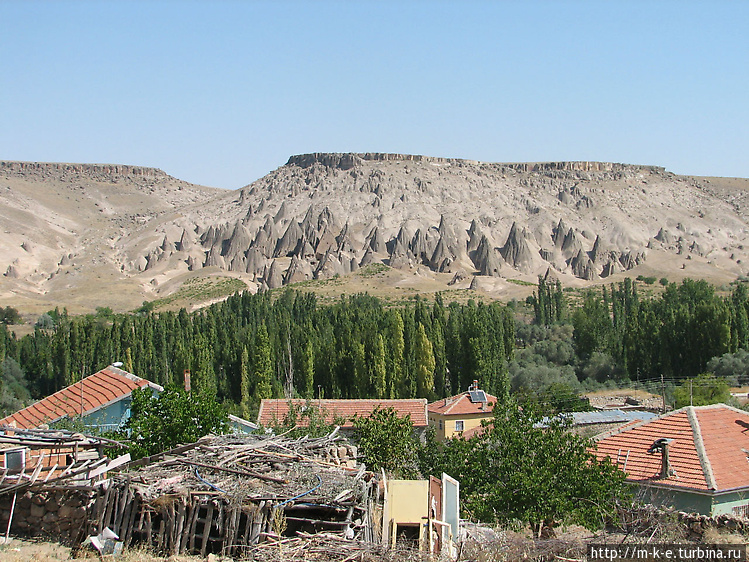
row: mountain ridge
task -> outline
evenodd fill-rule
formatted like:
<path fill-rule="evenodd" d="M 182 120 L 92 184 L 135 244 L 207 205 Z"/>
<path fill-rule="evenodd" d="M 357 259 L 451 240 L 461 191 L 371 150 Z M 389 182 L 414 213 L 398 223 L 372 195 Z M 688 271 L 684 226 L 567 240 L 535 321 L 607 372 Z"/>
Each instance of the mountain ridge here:
<path fill-rule="evenodd" d="M 0 302 L 27 297 L 66 298 L 54 278 L 73 275 L 69 265 L 74 262 L 80 287 L 91 286 L 91 272 L 103 265 L 109 282 L 129 289 L 128 303 L 164 296 L 192 276 L 226 275 L 242 280 L 250 290 L 264 290 L 298 282 L 344 276 L 376 262 L 430 281 L 430 287 L 477 288 L 500 299 L 508 278 L 531 281 L 550 270 L 567 285 L 580 286 L 641 272 L 676 278 L 691 276 L 726 282 L 747 273 L 749 179 L 678 176 L 658 166 L 585 161 L 502 163 L 391 153 L 311 153 L 290 156 L 287 163 L 236 192 L 191 185 L 154 168 L 123 165 L 0 162 L 0 221 L 11 236 L 0 262 Z M 58 194 L 58 203 L 77 198 L 84 211 L 68 212 L 40 200 L 39 185 Z M 33 239 L 20 212 L 22 194 L 35 225 L 48 235 Z M 65 237 L 53 233 L 76 218 L 90 223 L 67 228 Z M 57 256 L 53 267 L 47 262 L 32 255 L 46 253 Z"/>

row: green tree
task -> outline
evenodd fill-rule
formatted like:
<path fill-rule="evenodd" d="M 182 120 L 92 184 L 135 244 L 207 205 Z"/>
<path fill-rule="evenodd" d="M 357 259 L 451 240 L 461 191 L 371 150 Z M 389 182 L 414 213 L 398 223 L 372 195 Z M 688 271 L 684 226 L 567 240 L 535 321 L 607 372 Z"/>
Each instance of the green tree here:
<path fill-rule="evenodd" d="M 393 407 L 383 408 L 376 407 L 369 417 L 356 416 L 352 419 L 355 431 L 355 437 L 361 450 L 365 457 L 368 468 L 375 471 L 383 470 L 398 477 L 411 478 L 416 476 L 417 470 L 416 465 L 418 441 L 414 433 L 414 427 L 409 414 L 401 418 Z"/>
<path fill-rule="evenodd" d="M 10 306 L 5 307 L 0 307 L 0 323 L 9 325 L 14 324 L 20 323 L 22 319 L 17 309 Z"/>
<path fill-rule="evenodd" d="M 15 359 L 11 357 L 5 357 L 0 363 L 0 416 L 5 416 L 11 414 L 25 406 L 28 402 L 30 397 L 24 371 Z"/>
<path fill-rule="evenodd" d="M 522 408 L 509 401 L 505 407 L 495 407 L 495 420 L 483 433 L 468 440 L 454 439 L 442 444 L 433 443 L 427 445 L 427 452 L 420 457 L 422 473 L 438 473 L 442 471 L 460 479 L 464 514 L 486 522 L 517 520 L 528 522 L 538 532 L 545 527 L 554 527 L 561 523 L 578 523 L 590 528 L 600 528 L 614 512 L 616 500 L 624 495 L 624 475 L 608 460 L 598 461 L 589 450 L 590 441 L 569 432 L 565 417 L 546 419 L 528 403 Z"/>
<path fill-rule="evenodd" d="M 674 390 L 675 406 L 678 408 L 691 405 L 700 406 L 721 403 L 725 403 L 730 400 L 731 396 L 729 386 L 725 379 L 718 377 L 711 373 L 703 373 L 694 378 L 685 381 L 678 387 Z"/>
<path fill-rule="evenodd" d="M 248 420 L 251 413 L 251 377 L 249 367 L 249 354 L 246 346 L 243 346 L 240 362 L 241 363 L 240 370 L 241 375 L 240 408 L 241 416 Z"/>
<path fill-rule="evenodd" d="M 225 433 L 228 429 L 228 417 L 226 412 L 216 400 L 215 396 L 196 392 L 189 393 L 177 387 L 170 386 L 157 396 L 147 387 L 133 391 L 131 409 L 131 415 L 124 428 L 130 444 L 130 452 L 133 458 L 140 458 L 171 449 L 181 444 L 191 443 L 210 433 L 217 434 Z"/>
<path fill-rule="evenodd" d="M 416 369 L 417 395 L 421 397 L 425 397 L 430 399 L 434 397 L 434 378 L 435 362 L 432 343 L 428 339 L 423 325 L 419 323 L 417 330 L 415 346 L 416 360 Z"/>
<path fill-rule="evenodd" d="M 369 359 L 370 367 L 370 383 L 374 390 L 374 397 L 381 399 L 386 397 L 387 372 L 383 338 L 381 334 L 376 334 L 374 348 Z"/>
<path fill-rule="evenodd" d="M 255 397 L 258 401 L 272 397 L 272 381 L 273 375 L 271 353 L 271 347 L 267 328 L 265 324 L 261 324 L 256 335 L 253 357 L 252 377 L 255 384 Z"/>

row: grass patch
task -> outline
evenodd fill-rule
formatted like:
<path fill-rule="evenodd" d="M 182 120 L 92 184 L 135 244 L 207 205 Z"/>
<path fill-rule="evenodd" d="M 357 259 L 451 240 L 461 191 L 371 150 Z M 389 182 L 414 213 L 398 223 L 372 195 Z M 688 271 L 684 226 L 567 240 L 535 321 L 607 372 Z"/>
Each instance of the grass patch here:
<path fill-rule="evenodd" d="M 524 281 L 526 280 L 514 279 L 508 279 L 510 278 L 506 279 L 507 282 L 522 286 L 537 286 L 537 284 L 532 282 Z"/>
<path fill-rule="evenodd" d="M 199 278 L 197 277 L 186 280 L 175 293 L 153 301 L 153 309 L 162 308 L 177 303 L 198 303 L 219 298 L 227 297 L 239 291 L 247 289 L 247 285 L 239 279 L 232 277 L 209 277 Z"/>
<path fill-rule="evenodd" d="M 387 272 L 391 268 L 381 263 L 372 263 L 356 272 L 356 275 L 362 278 L 371 278 Z"/>

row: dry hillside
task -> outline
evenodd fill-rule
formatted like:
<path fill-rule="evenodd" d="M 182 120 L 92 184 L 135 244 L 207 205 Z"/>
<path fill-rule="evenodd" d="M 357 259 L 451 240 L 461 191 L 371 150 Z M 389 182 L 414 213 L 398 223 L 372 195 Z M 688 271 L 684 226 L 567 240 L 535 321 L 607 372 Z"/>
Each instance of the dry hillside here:
<path fill-rule="evenodd" d="M 221 291 L 195 291 L 196 278 L 207 278 L 228 290 L 273 288 L 305 281 L 326 294 L 362 289 L 403 295 L 423 291 L 479 291 L 495 299 L 522 295 L 530 290 L 508 280 L 532 282 L 547 271 L 571 286 L 614 281 L 624 276 L 695 277 L 722 284 L 747 273 L 747 223 L 749 179 L 678 176 L 659 167 L 593 162 L 501 164 L 394 154 L 311 154 L 290 157 L 288 163 L 239 191 L 227 191 L 186 184 L 156 169 L 127 166 L 0 162 L 0 220 L 4 234 L 0 244 L 0 301 L 32 314 L 60 304 L 75 311 L 107 306 L 124 311 L 156 298 L 185 305 L 220 297 Z M 373 263 L 378 274 L 350 276 Z"/>

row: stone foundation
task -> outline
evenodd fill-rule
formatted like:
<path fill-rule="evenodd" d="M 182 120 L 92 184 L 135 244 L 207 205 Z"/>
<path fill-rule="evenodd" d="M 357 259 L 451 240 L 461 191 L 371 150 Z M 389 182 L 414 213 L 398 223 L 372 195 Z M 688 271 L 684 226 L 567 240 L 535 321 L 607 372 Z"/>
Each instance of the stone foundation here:
<path fill-rule="evenodd" d="M 47 491 L 18 493 L 11 528 L 11 535 L 23 537 L 43 537 L 53 539 L 67 545 L 79 544 L 89 533 L 88 509 L 93 501 L 93 494 L 86 492 L 61 490 L 57 491 Z M 5 535 L 14 494 L 0 495 L 0 529 Z"/>

